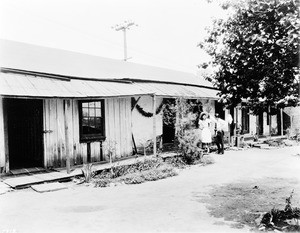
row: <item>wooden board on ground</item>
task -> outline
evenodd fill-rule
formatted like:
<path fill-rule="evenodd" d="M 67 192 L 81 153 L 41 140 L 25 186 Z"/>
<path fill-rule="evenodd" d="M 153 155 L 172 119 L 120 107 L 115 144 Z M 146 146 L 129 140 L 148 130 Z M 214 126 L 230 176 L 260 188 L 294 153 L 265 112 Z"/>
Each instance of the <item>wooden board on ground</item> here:
<path fill-rule="evenodd" d="M 12 187 L 12 188 L 16 188 L 24 186 L 27 186 L 31 184 L 35 184 L 45 182 L 41 179 L 37 178 L 33 175 L 31 176 L 26 176 L 10 178 L 4 180 L 3 182 L 8 185 Z"/>
<path fill-rule="evenodd" d="M 34 185 L 31 186 L 31 188 L 37 192 L 43 193 L 44 192 L 56 191 L 64 189 L 68 189 L 66 188 L 68 187 L 60 183 L 56 182 L 57 183 L 49 183 Z"/>

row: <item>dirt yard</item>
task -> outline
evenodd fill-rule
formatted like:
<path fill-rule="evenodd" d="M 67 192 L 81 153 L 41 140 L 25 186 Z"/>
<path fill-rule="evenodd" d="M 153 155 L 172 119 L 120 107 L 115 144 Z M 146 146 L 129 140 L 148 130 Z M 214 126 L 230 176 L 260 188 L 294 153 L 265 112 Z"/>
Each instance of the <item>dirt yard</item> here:
<path fill-rule="evenodd" d="M 242 151 L 226 151 L 224 155 L 212 155 L 217 163 L 205 167 L 196 165 L 182 171 L 177 176 L 163 180 L 135 185 L 127 185 L 105 188 L 95 188 L 84 185 L 77 186 L 71 183 L 67 184 L 69 189 L 46 193 L 37 193 L 31 189 L 19 190 L 0 195 L 0 232 L 130 232 L 249 232 L 250 228 L 246 223 L 245 213 L 269 210 L 274 207 L 281 208 L 293 188 L 295 194 L 292 203 L 296 206 L 300 207 L 300 146 L 269 150 L 261 149 L 250 149 Z M 264 201 L 267 196 L 270 200 L 269 204 Z"/>

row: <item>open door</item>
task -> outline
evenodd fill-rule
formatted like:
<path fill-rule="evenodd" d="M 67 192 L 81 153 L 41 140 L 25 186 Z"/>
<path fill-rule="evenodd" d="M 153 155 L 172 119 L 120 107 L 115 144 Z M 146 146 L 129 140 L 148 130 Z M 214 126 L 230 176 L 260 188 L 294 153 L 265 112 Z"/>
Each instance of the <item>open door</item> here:
<path fill-rule="evenodd" d="M 35 167 L 43 167 L 43 100 L 27 99 L 6 99 L 7 118 L 8 128 L 8 136 L 9 158 L 9 163 L 10 169 L 15 169 Z"/>

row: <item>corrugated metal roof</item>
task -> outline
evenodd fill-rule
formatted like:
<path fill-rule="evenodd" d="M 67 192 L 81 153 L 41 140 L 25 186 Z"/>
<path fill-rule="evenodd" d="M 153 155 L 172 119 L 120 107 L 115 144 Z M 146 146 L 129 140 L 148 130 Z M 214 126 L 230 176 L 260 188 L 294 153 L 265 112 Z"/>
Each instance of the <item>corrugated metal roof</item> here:
<path fill-rule="evenodd" d="M 217 95 L 218 91 L 213 89 L 204 88 L 204 87 L 195 86 L 181 85 L 176 84 L 154 83 L 135 83 L 135 85 L 139 86 L 143 91 L 147 92 L 154 93 L 158 96 L 172 97 L 176 97 L 197 98 L 203 98 L 218 99 Z"/>
<path fill-rule="evenodd" d="M 189 84 L 212 87 L 211 83 L 190 73 L 172 70 L 164 68 L 156 67 L 113 59 L 79 53 L 63 50 L 33 45 L 17 42 L 5 40 L 0 40 L 0 67 L 23 70 L 74 77 L 101 79 L 121 79 L 125 78 L 130 79 L 134 79 L 160 81 L 168 82 Z"/>
<path fill-rule="evenodd" d="M 156 94 L 157 96 L 174 97 L 201 98 L 208 98 L 217 99 L 217 91 L 210 89 L 197 86 L 192 86 L 175 84 L 155 83 L 143 83 L 135 82 L 131 83 L 111 82 L 104 81 L 82 80 L 74 79 L 64 80 L 21 74 L 5 73 L 0 72 L 0 95 L 5 96 L 31 97 L 54 98 L 88 98 L 105 97 L 128 96 L 145 95 Z"/>
<path fill-rule="evenodd" d="M 0 95 L 7 96 L 30 97 L 57 98 L 82 98 L 105 97 L 128 96 L 141 95 L 152 94 L 143 90 L 138 86 L 128 83 L 107 82 L 101 81 L 77 80 L 72 79 L 68 81 L 64 81 L 62 80 L 28 75 L 18 74 L 0 73 Z"/>

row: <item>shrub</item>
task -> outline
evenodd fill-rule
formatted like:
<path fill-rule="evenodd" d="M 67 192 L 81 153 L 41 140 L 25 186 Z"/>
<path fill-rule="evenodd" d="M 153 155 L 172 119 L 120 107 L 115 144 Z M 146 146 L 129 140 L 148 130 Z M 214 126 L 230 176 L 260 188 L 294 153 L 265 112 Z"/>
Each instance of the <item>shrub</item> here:
<path fill-rule="evenodd" d="M 132 174 L 128 174 L 124 176 L 119 178 L 118 181 L 123 182 L 126 184 L 139 184 L 145 182 L 145 179 L 138 173 L 134 173 Z"/>
<path fill-rule="evenodd" d="M 81 170 L 82 170 L 82 171 L 84 178 L 85 182 L 89 183 L 95 174 L 95 173 L 92 168 L 93 165 L 91 164 L 84 164 Z"/>
<path fill-rule="evenodd" d="M 185 168 L 187 165 L 183 160 L 183 158 L 181 157 L 172 157 L 168 158 L 165 160 L 167 164 L 171 165 L 173 167 L 181 169 Z"/>
<path fill-rule="evenodd" d="M 201 143 L 200 142 L 199 133 L 195 126 L 196 126 L 195 122 L 197 121 L 197 114 L 193 114 L 192 110 L 192 106 L 186 99 L 180 98 L 176 100 L 176 108 L 177 120 L 175 125 L 176 129 L 176 139 L 178 142 L 178 148 L 181 155 L 185 163 L 189 164 L 193 164 L 195 160 L 202 157 L 203 153 L 202 149 L 197 145 Z"/>
<path fill-rule="evenodd" d="M 101 178 L 96 180 L 95 181 L 95 187 L 106 187 L 111 183 L 111 179 L 109 178 Z"/>
<path fill-rule="evenodd" d="M 162 160 L 158 158 L 147 158 L 142 161 L 139 161 L 129 166 L 128 171 L 128 173 L 132 172 L 141 171 L 150 170 L 150 169 L 159 167 L 162 163 Z"/>
<path fill-rule="evenodd" d="M 177 174 L 172 167 L 168 166 L 164 166 L 159 168 L 145 172 L 142 173 L 143 176 L 146 181 L 153 181 L 170 177 L 177 175 Z"/>

